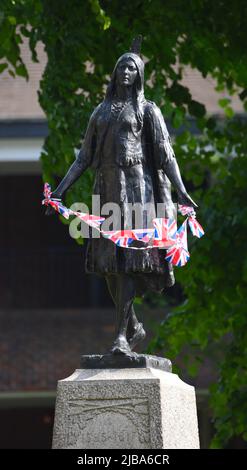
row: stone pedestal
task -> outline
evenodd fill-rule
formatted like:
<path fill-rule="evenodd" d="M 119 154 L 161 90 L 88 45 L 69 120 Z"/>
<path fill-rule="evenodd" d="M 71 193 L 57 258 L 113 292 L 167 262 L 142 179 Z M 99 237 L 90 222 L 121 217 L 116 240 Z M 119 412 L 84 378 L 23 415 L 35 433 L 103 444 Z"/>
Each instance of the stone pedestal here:
<path fill-rule="evenodd" d="M 181 381 L 177 375 L 152 367 L 138 367 L 140 368 L 78 369 L 69 377 L 58 382 L 53 441 L 53 448 L 76 449 L 175 449 L 195 449 L 199 448 L 198 428 L 194 387 L 188 385 Z"/>

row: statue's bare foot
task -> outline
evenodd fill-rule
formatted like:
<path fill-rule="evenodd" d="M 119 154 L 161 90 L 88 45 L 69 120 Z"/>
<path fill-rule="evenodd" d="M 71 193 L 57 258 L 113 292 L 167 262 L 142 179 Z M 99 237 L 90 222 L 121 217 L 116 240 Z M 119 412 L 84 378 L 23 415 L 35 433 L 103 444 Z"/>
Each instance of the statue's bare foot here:
<path fill-rule="evenodd" d="M 146 337 L 146 333 L 143 327 L 143 323 L 139 323 L 133 328 L 134 332 L 128 341 L 130 349 L 132 350 L 136 345 Z"/>
<path fill-rule="evenodd" d="M 110 351 L 113 354 L 119 354 L 130 355 L 132 354 L 131 351 L 129 344 L 127 340 L 123 335 L 119 335 L 114 342 L 112 347 Z"/>

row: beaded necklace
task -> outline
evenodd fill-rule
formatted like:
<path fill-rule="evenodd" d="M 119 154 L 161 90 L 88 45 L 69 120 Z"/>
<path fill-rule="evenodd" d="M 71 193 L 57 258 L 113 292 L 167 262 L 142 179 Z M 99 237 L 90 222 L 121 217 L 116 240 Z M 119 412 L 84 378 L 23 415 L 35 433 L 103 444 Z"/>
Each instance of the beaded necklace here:
<path fill-rule="evenodd" d="M 115 118 L 117 119 L 122 111 L 126 108 L 126 106 L 130 104 L 132 101 L 130 98 L 125 101 L 118 100 L 114 99 L 111 103 L 111 115 Z"/>

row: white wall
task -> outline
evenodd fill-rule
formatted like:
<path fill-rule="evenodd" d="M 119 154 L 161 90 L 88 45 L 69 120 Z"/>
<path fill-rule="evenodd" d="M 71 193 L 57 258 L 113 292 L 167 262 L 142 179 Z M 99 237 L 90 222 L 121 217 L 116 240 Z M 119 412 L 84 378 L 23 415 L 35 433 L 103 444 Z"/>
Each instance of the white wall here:
<path fill-rule="evenodd" d="M 19 139 L 13 138 L 15 139 L 0 139 L 0 161 L 38 161 L 44 140 L 40 138 L 25 138 Z"/>
<path fill-rule="evenodd" d="M 41 165 L 39 159 L 42 147 L 44 140 L 41 138 L 25 138 L 19 139 L 13 138 L 15 139 L 0 139 L 0 173 L 2 174 L 37 173 L 41 173 Z"/>

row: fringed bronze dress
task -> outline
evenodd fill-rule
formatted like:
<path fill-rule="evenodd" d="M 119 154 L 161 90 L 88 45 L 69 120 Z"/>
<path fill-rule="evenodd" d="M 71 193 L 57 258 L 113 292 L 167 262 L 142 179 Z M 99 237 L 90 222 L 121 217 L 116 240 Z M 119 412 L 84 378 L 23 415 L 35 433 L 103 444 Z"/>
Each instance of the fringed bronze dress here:
<path fill-rule="evenodd" d="M 85 139 L 83 157 L 86 161 L 83 166 L 91 166 L 96 169 L 94 189 L 93 193 L 100 196 L 101 209 L 105 203 L 113 202 L 119 205 L 121 210 L 121 222 L 125 221 L 125 226 L 131 228 L 133 215 L 127 203 L 148 204 L 149 211 L 148 220 L 144 221 L 144 227 L 150 227 L 150 220 L 156 216 L 156 203 L 162 203 L 162 217 L 174 217 L 174 207 L 171 197 L 171 185 L 165 174 L 165 165 L 171 158 L 175 158 L 171 147 L 168 133 L 161 112 L 154 103 L 145 101 L 144 108 L 143 127 L 139 129 L 132 103 L 128 102 L 122 105 L 114 102 L 107 106 L 103 103 L 97 107 L 91 118 Z M 140 280 L 143 289 L 160 290 L 174 284 L 173 266 L 165 261 L 165 250 L 154 248 L 146 250 L 136 250 L 118 247 L 110 240 L 101 237 L 99 238 L 91 238 L 88 242 L 86 258 L 86 271 L 104 275 L 122 273 L 135 274 L 135 279 Z"/>

